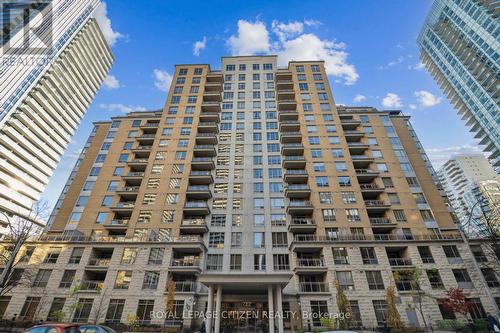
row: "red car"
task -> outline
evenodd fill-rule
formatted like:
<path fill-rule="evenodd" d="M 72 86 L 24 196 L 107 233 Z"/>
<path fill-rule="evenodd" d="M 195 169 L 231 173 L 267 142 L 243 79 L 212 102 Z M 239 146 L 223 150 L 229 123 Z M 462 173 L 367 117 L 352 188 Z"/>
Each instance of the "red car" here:
<path fill-rule="evenodd" d="M 30 328 L 25 331 L 25 333 L 81 333 L 81 332 L 76 324 L 45 324 L 41 325 L 38 325 Z"/>

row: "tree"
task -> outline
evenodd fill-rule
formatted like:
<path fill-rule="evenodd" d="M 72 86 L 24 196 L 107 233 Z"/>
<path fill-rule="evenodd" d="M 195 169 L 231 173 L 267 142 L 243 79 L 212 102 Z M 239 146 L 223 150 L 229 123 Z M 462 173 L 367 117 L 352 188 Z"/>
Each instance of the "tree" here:
<path fill-rule="evenodd" d="M 336 300 L 339 313 L 344 315 L 344 319 L 339 320 L 338 323 L 338 328 L 341 329 L 347 329 L 349 326 L 350 321 L 352 313 L 352 311 L 348 300 L 343 290 L 337 280 L 335 278 L 334 283 L 334 285 L 336 289 L 337 293 Z"/>
<path fill-rule="evenodd" d="M 172 278 L 169 278 L 167 284 L 167 296 L 166 309 L 168 314 L 172 316 L 175 316 L 174 309 L 174 301 L 175 297 L 176 287 L 175 283 Z"/>
<path fill-rule="evenodd" d="M 470 314 L 471 303 L 467 299 L 468 294 L 464 293 L 463 289 L 457 288 L 450 288 L 447 292 L 447 297 L 443 301 L 442 305 L 449 311 L 461 314 L 466 317 Z"/>
<path fill-rule="evenodd" d="M 26 251 L 20 255 L 23 245 L 31 238 L 37 235 L 41 232 L 42 228 L 33 221 L 39 222 L 47 218 L 48 206 L 46 202 L 37 202 L 32 205 L 28 216 L 13 215 L 1 210 L 0 214 L 7 222 L 10 233 L 3 238 L 4 250 L 0 257 L 0 261 L 5 265 L 0 275 L 0 296 L 4 295 L 14 287 L 20 284 L 21 280 L 30 280 L 27 272 L 23 273 L 24 279 L 12 279 L 17 278 L 14 274 L 16 273 L 15 267 L 26 259 Z"/>
<path fill-rule="evenodd" d="M 386 315 L 386 319 L 388 324 L 391 328 L 402 329 L 404 328 L 404 326 L 399 313 L 396 306 L 396 289 L 394 285 L 390 285 L 387 289 L 386 293 L 386 297 L 387 307 L 385 315 Z"/>

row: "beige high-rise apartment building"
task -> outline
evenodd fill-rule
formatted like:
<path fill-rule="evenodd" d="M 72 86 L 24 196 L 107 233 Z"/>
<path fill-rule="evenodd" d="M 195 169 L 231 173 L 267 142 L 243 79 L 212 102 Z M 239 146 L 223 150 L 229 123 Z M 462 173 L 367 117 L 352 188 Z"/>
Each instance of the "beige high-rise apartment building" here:
<path fill-rule="evenodd" d="M 276 56 L 222 57 L 222 71 L 214 71 L 207 65 L 178 65 L 164 110 L 148 112 L 135 112 L 96 124 L 51 218 L 45 235 L 38 241 L 25 245 L 23 261 L 16 269 L 33 270 L 33 278 L 0 299 L 0 313 L 5 319 L 17 314 L 23 318 L 45 319 L 62 309 L 68 321 L 85 322 L 129 323 L 137 319 L 140 324 L 197 327 L 201 321 L 196 311 L 212 314 L 206 323 L 210 333 L 232 326 L 234 332 L 254 332 L 265 326 L 272 332 L 290 332 L 321 325 L 319 314 L 338 315 L 336 280 L 347 296 L 352 313 L 351 327 L 376 327 L 385 324 L 386 287 L 397 286 L 397 307 L 406 326 L 421 326 L 452 317 L 439 303 L 450 287 L 466 288 L 472 303 L 471 314 L 476 319 L 497 311 L 492 296 L 485 291 L 490 285 L 499 302 L 498 282 L 486 279 L 473 267 L 474 256 L 463 242 L 434 180 L 435 174 L 407 117 L 399 111 L 379 111 L 370 107 L 336 107 L 322 61 L 290 62 L 288 68 L 278 68 Z M 422 318 L 413 300 L 415 284 L 409 279 L 416 268 L 424 272 L 418 284 L 427 295 Z M 168 306 L 176 316 L 162 316 Z"/>

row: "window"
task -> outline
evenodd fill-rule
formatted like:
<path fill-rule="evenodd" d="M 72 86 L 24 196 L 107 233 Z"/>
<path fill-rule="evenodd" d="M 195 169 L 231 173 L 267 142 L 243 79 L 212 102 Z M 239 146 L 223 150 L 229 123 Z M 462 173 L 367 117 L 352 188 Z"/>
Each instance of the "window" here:
<path fill-rule="evenodd" d="M 464 289 L 472 289 L 473 287 L 472 281 L 466 269 L 453 269 L 452 271 L 457 283 L 459 288 Z"/>
<path fill-rule="evenodd" d="M 97 215 L 96 219 L 96 223 L 99 224 L 104 224 L 106 221 L 109 215 L 109 213 L 107 212 L 99 212 Z"/>
<path fill-rule="evenodd" d="M 443 248 L 443 250 L 449 262 L 449 263 L 453 264 L 454 263 L 461 263 L 462 261 L 460 254 L 458 250 L 457 246 L 453 245 L 444 245 Z"/>
<path fill-rule="evenodd" d="M 420 255 L 421 259 L 423 263 L 433 263 L 435 262 L 433 258 L 432 254 L 429 247 L 427 246 L 418 246 L 418 251 Z"/>
<path fill-rule="evenodd" d="M 137 256 L 138 250 L 137 248 L 124 248 L 123 254 L 121 260 L 121 264 L 134 264 L 136 256 Z"/>
<path fill-rule="evenodd" d="M 50 248 L 49 248 L 48 252 L 45 258 L 44 259 L 43 263 L 56 263 L 59 256 L 62 250 L 62 248 L 58 247 L 52 247 Z"/>
<path fill-rule="evenodd" d="M 212 215 L 211 220 L 211 226 L 225 226 L 226 220 L 226 216 L 224 215 Z"/>
<path fill-rule="evenodd" d="M 483 319 L 487 316 L 483 306 L 479 298 L 471 298 L 467 300 L 470 302 L 470 307 L 469 311 L 470 315 L 473 320 L 479 319 Z"/>
<path fill-rule="evenodd" d="M 115 280 L 114 289 L 128 289 L 131 281 L 132 275 L 132 271 L 127 271 L 123 270 L 121 271 L 117 271 L 117 274 Z"/>
<path fill-rule="evenodd" d="M 325 204 L 331 204 L 332 202 L 332 197 L 331 192 L 319 192 L 320 203 Z"/>
<path fill-rule="evenodd" d="M 336 216 L 335 211 L 334 209 L 322 209 L 323 220 L 326 222 L 333 222 L 336 220 Z"/>
<path fill-rule="evenodd" d="M 125 304 L 125 299 L 110 299 L 105 319 L 106 324 L 113 323 L 120 323 L 124 308 Z"/>
<path fill-rule="evenodd" d="M 52 302 L 51 306 L 49 310 L 47 320 L 50 321 L 55 321 L 54 314 L 59 312 L 63 310 L 66 299 L 65 298 L 55 297 Z M 51 333 L 51 329 L 46 332 Z M 33 330 L 29 330 L 32 332 L 33 332 Z"/>
<path fill-rule="evenodd" d="M 386 323 L 386 318 L 387 302 L 384 300 L 373 300 L 372 302 L 377 321 L 378 326 L 384 326 L 384 323 Z"/>
<path fill-rule="evenodd" d="M 221 254 L 208 254 L 207 257 L 207 262 L 206 266 L 207 270 L 218 271 L 222 270 L 223 266 L 223 255 Z"/>
<path fill-rule="evenodd" d="M 209 247 L 214 248 L 224 248 L 224 241 L 225 233 L 223 232 L 210 232 L 209 237 Z"/>
<path fill-rule="evenodd" d="M 289 260 L 289 255 L 287 254 L 274 254 L 273 257 L 273 269 L 277 271 L 282 270 L 288 270 L 290 269 Z"/>
<path fill-rule="evenodd" d="M 253 245 L 254 243 L 254 248 L 261 248 L 265 247 L 265 233 L 263 232 L 254 232 L 254 238 Z"/>
<path fill-rule="evenodd" d="M 375 251 L 373 247 L 361 247 L 360 250 L 363 262 L 363 264 L 378 264 L 378 259 L 377 259 Z"/>
<path fill-rule="evenodd" d="M 329 185 L 328 177 L 326 176 L 317 176 L 316 178 L 315 176 L 316 185 L 319 187 L 328 187 Z"/>
<path fill-rule="evenodd" d="M 335 149 L 331 149 L 332 156 L 335 158 L 343 158 L 344 156 L 343 150 L 342 149 L 334 148 Z"/>
<path fill-rule="evenodd" d="M 46 287 L 49 279 L 52 272 L 52 270 L 48 269 L 40 269 L 37 273 L 33 282 L 32 287 Z"/>
<path fill-rule="evenodd" d="M 404 210 L 398 209 L 394 209 L 393 211 L 395 218 L 397 222 L 407 222 L 407 220 L 406 216 L 404 212 Z"/>
<path fill-rule="evenodd" d="M 324 162 L 314 162 L 313 165 L 313 170 L 316 172 L 325 172 L 326 170 L 326 168 Z"/>
<path fill-rule="evenodd" d="M 265 254 L 254 254 L 254 270 L 261 271 L 265 271 L 266 269 L 266 258 Z"/>
<path fill-rule="evenodd" d="M 401 202 L 399 196 L 395 193 L 388 193 L 389 200 L 391 204 L 401 204 Z"/>
<path fill-rule="evenodd" d="M 339 186 L 344 187 L 350 186 L 352 185 L 351 180 L 349 176 L 339 176 L 338 179 Z"/>
<path fill-rule="evenodd" d="M 342 192 L 341 193 L 343 202 L 346 204 L 349 204 L 356 203 L 356 198 L 354 192 L 348 192 L 344 191 Z"/>
<path fill-rule="evenodd" d="M 355 290 L 354 281 L 353 282 L 352 272 L 348 271 L 337 271 L 336 273 L 336 277 L 339 285 L 342 290 L 348 290 L 350 291 Z"/>
<path fill-rule="evenodd" d="M 264 199 L 262 198 L 254 198 L 253 201 L 253 205 L 254 209 L 263 209 L 264 207 Z"/>
<path fill-rule="evenodd" d="M 160 273 L 155 271 L 146 271 L 144 275 L 142 289 L 145 289 L 156 290 L 158 286 L 159 276 L 160 278 Z"/>
<path fill-rule="evenodd" d="M 41 297 L 27 297 L 25 302 L 20 313 L 20 317 L 24 319 L 25 320 L 30 320 L 34 319 L 34 317 L 37 311 L 38 307 L 40 303 Z"/>
<path fill-rule="evenodd" d="M 354 208 L 350 208 L 352 209 L 346 209 L 345 211 L 347 216 L 347 220 L 351 222 L 357 222 L 361 220 L 358 209 Z"/>
<path fill-rule="evenodd" d="M 346 172 L 347 170 L 347 166 L 345 162 L 335 162 L 335 167 L 337 172 Z"/>
<path fill-rule="evenodd" d="M 284 202 L 284 198 L 272 198 L 270 199 L 271 209 L 278 209 L 283 208 L 285 207 Z"/>
<path fill-rule="evenodd" d="M 164 248 L 151 248 L 148 260 L 148 264 L 160 265 L 162 264 L 165 250 Z"/>
<path fill-rule="evenodd" d="M 311 314 L 313 326 L 317 327 L 322 325 L 321 322 L 321 318 L 329 315 L 327 301 L 317 301 L 311 300 L 310 303 L 311 310 Z M 316 289 L 316 286 L 310 286 L 312 287 L 307 286 L 306 288 L 311 288 Z"/>
<path fill-rule="evenodd" d="M 334 259 L 334 264 L 339 265 L 345 265 L 349 264 L 349 262 L 347 250 L 345 247 L 336 247 L 332 248 Z"/>
<path fill-rule="evenodd" d="M 87 204 L 89 197 L 90 196 L 80 196 L 77 201 L 75 206 L 78 207 L 83 207 Z"/>
<path fill-rule="evenodd" d="M 150 323 L 151 319 L 151 313 L 153 312 L 154 306 L 154 300 L 139 300 L 137 309 L 136 314 L 138 321 L 140 325 L 147 325 Z"/>
<path fill-rule="evenodd" d="M 242 245 L 242 233 L 240 232 L 232 232 L 231 235 L 231 247 L 234 248 L 240 248 Z"/>
<path fill-rule="evenodd" d="M 240 254 L 231 254 L 230 259 L 230 270 L 241 270 L 242 268 L 242 255 Z"/>
<path fill-rule="evenodd" d="M 389 177 L 382 177 L 382 181 L 384 185 L 385 188 L 393 188 L 394 186 L 392 179 Z"/>
<path fill-rule="evenodd" d="M 124 171 L 124 167 L 116 167 L 114 170 L 113 176 L 118 176 L 122 175 Z"/>
<path fill-rule="evenodd" d="M 65 270 L 59 284 L 59 288 L 66 288 L 64 289 L 70 288 L 73 282 L 74 278 L 76 274 L 76 270 Z"/>
<path fill-rule="evenodd" d="M 444 289 L 444 285 L 442 281 L 441 277 L 438 270 L 436 269 L 428 269 L 430 270 L 426 270 L 426 273 L 430 283 L 432 289 Z"/>
<path fill-rule="evenodd" d="M 481 246 L 482 245 L 470 245 L 470 247 L 472 254 L 473 254 L 476 261 L 481 263 L 482 262 L 487 262 L 488 260 Z"/>
<path fill-rule="evenodd" d="M 273 232 L 272 235 L 272 246 L 273 248 L 282 247 L 288 247 L 287 234 L 286 232 Z"/>
<path fill-rule="evenodd" d="M 481 271 L 488 286 L 488 287 L 493 288 L 500 287 L 500 284 L 497 278 L 496 273 L 491 267 L 483 267 L 482 269 L 481 267 Z"/>

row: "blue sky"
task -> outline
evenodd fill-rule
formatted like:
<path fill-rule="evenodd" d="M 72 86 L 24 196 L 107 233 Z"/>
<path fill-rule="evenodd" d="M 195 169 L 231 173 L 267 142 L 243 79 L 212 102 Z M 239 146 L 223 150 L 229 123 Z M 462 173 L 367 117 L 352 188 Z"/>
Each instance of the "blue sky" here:
<path fill-rule="evenodd" d="M 180 63 L 207 63 L 216 69 L 220 69 L 220 57 L 235 54 L 278 54 L 282 60 L 325 57 L 336 104 L 373 106 L 380 109 L 386 108 L 401 109 L 412 116 L 414 127 L 435 166 L 439 167 L 448 157 L 461 152 L 479 152 L 475 141 L 429 74 L 419 64 L 416 39 L 432 1 L 424 0 L 290 1 L 165 1 L 158 0 L 139 1 L 108 0 L 95 15 L 113 47 L 115 62 L 108 78 L 96 97 L 42 197 L 53 205 L 57 199 L 78 155 L 92 128 L 92 121 L 105 120 L 132 110 L 162 109 L 174 65 Z"/>

